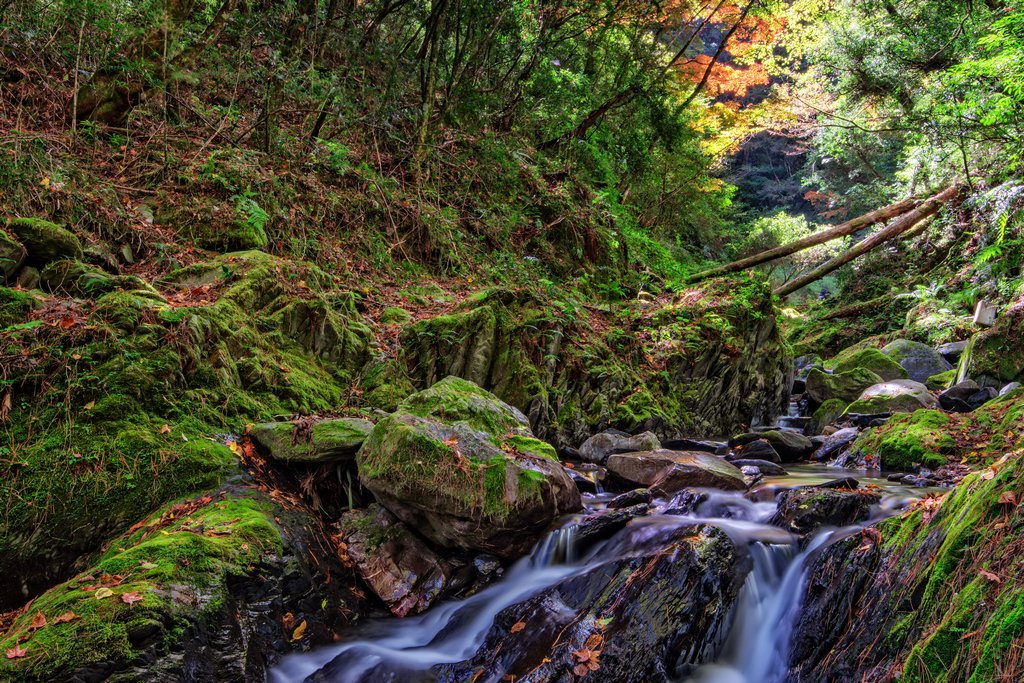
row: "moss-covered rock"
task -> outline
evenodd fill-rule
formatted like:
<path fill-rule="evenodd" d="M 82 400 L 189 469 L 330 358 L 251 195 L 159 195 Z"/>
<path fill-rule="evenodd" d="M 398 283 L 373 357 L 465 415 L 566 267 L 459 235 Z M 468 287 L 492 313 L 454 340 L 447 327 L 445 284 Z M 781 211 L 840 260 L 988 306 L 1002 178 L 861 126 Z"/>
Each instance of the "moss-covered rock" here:
<path fill-rule="evenodd" d="M 63 259 L 80 260 L 84 257 L 81 243 L 75 235 L 57 224 L 37 218 L 16 218 L 9 221 L 5 227 L 8 232 L 14 235 L 27 251 L 27 262 L 33 265 L 43 266 L 52 261 Z"/>
<path fill-rule="evenodd" d="M 7 283 L 14 280 L 15 276 L 27 258 L 27 252 L 24 246 L 18 241 L 10 237 L 0 229 L 0 283 Z"/>
<path fill-rule="evenodd" d="M 937 410 L 919 410 L 915 412 L 894 416 L 885 425 L 863 432 L 854 444 L 854 449 L 867 458 L 876 458 L 885 469 L 908 470 L 919 465 L 933 469 L 946 463 L 947 457 L 955 448 L 955 441 L 946 429 L 952 418 Z"/>
<path fill-rule="evenodd" d="M 2 652 L 18 646 L 26 652 L 23 658 L 0 658 L 0 676 L 4 681 L 113 680 L 181 680 L 198 670 L 208 680 L 260 680 L 273 661 L 291 649 L 329 641 L 332 633 L 358 605 L 348 592 L 352 574 L 328 553 L 321 553 L 305 528 L 307 521 L 251 488 L 231 487 L 161 509 L 116 540 L 80 574 L 40 595 L 0 640 Z M 32 626 L 41 613 L 46 623 L 41 629 Z"/>
<path fill-rule="evenodd" d="M 839 399 L 849 402 L 857 400 L 865 389 L 871 386 L 882 382 L 881 377 L 866 368 L 856 367 L 847 371 L 830 374 L 821 370 L 813 369 L 809 372 L 806 382 L 806 393 L 818 404 L 823 404 L 832 399 Z"/>
<path fill-rule="evenodd" d="M 894 360 L 874 347 L 843 351 L 825 366 L 839 373 L 861 368 L 872 372 L 885 381 L 909 378 L 906 370 Z"/>
<path fill-rule="evenodd" d="M 524 554 L 558 515 L 580 509 L 579 491 L 558 462 L 552 447 L 532 437 L 525 415 L 470 382 L 452 376 L 401 402 L 397 412 L 377 424 L 357 456 L 360 480 L 390 512 L 429 539 L 445 547 L 490 552 L 507 558 Z"/>
<path fill-rule="evenodd" d="M 767 522 L 798 534 L 809 534 L 824 526 L 843 527 L 869 519 L 871 507 L 879 502 L 881 498 L 879 494 L 862 491 L 807 486 L 784 491 L 777 497 L 777 510 Z"/>
<path fill-rule="evenodd" d="M 955 384 L 957 372 L 955 368 L 932 376 L 925 381 L 925 385 L 929 390 L 936 391 L 941 391 L 949 388 Z"/>
<path fill-rule="evenodd" d="M 822 434 L 826 426 L 836 421 L 846 410 L 848 402 L 842 399 L 834 398 L 826 401 L 819 406 L 813 414 L 811 419 L 806 428 L 806 433 L 810 435 L 817 435 Z"/>
<path fill-rule="evenodd" d="M 970 344 L 961 359 L 961 367 L 958 379 L 970 378 L 985 386 L 999 386 L 1008 382 L 1024 380 L 1024 306 L 1017 305 L 999 315 L 994 325 L 971 338 Z"/>
<path fill-rule="evenodd" d="M 925 408 L 934 409 L 939 407 L 938 402 L 925 385 L 909 380 L 893 380 L 868 387 L 859 398 L 848 406 L 845 412 L 851 414 L 907 413 Z"/>
<path fill-rule="evenodd" d="M 373 423 L 360 418 L 336 418 L 316 421 L 312 424 L 289 422 L 276 422 L 260 424 L 251 428 L 250 435 L 254 441 L 268 451 L 271 457 L 279 461 L 312 463 L 333 462 L 353 458 L 373 428 Z"/>
<path fill-rule="evenodd" d="M 898 363 L 907 371 L 909 379 L 918 382 L 925 382 L 929 377 L 952 369 L 951 364 L 947 361 L 933 348 L 925 344 L 905 339 L 897 339 L 883 348 L 882 352 Z"/>

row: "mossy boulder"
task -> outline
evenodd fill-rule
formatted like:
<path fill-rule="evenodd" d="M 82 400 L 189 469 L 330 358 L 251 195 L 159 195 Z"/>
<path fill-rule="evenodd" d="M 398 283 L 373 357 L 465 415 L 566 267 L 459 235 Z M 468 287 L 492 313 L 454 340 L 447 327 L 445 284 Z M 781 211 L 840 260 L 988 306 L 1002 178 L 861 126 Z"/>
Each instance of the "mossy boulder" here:
<path fill-rule="evenodd" d="M 52 261 L 63 259 L 81 260 L 84 255 L 81 243 L 73 233 L 54 223 L 36 218 L 16 218 L 9 221 L 5 227 L 24 247 L 27 252 L 27 263 L 38 266 L 44 266 Z"/>
<path fill-rule="evenodd" d="M 880 463 L 884 469 L 910 470 L 919 465 L 932 469 L 947 463 L 947 456 L 955 450 L 955 440 L 947 430 L 952 418 L 937 410 L 919 410 L 912 413 L 896 415 L 885 424 L 862 433 L 852 447 L 861 457 Z"/>
<path fill-rule="evenodd" d="M 352 573 L 330 553 L 325 553 L 306 529 L 309 522 L 253 488 L 234 486 L 165 506 L 116 539 L 79 574 L 39 595 L 0 639 L 0 651 L 9 651 L 17 645 L 27 653 L 22 658 L 0 658 L 0 679 L 12 682 L 111 680 L 182 680 L 191 670 L 205 680 L 262 680 L 271 664 L 288 651 L 329 642 L 334 631 L 347 625 L 345 614 L 354 614 L 362 608 L 349 591 L 354 585 Z M 33 621 L 45 617 L 44 627 L 35 629 Z"/>
<path fill-rule="evenodd" d="M 882 349 L 882 353 L 890 357 L 906 370 L 910 380 L 923 383 L 932 376 L 952 369 L 952 365 L 947 361 L 933 348 L 925 344 L 905 339 L 899 339 L 890 343 Z"/>
<path fill-rule="evenodd" d="M 929 377 L 924 383 L 927 388 L 932 391 L 941 391 L 952 387 L 956 382 L 957 370 L 954 368 L 947 371 Z"/>
<path fill-rule="evenodd" d="M 16 274 L 24 263 L 27 257 L 27 252 L 24 246 L 18 241 L 12 238 L 2 231 L 0 231 L 0 283 L 12 282 Z"/>
<path fill-rule="evenodd" d="M 930 393 L 925 385 L 911 380 L 893 380 L 872 386 L 866 389 L 857 400 L 847 406 L 845 414 L 910 413 L 924 408 L 934 409 L 939 407 L 937 399 Z"/>
<path fill-rule="evenodd" d="M 452 376 L 404 400 L 392 415 L 378 423 L 357 455 L 360 480 L 390 512 L 426 538 L 444 547 L 488 552 L 504 557 L 517 557 L 528 551 L 557 516 L 580 509 L 580 499 L 576 486 L 558 462 L 553 447 L 534 438 L 524 414 L 472 383 Z"/>
<path fill-rule="evenodd" d="M 581 459 L 587 462 L 598 464 L 604 464 L 612 453 L 620 452 L 652 451 L 661 448 L 661 443 L 655 434 L 648 432 L 632 435 L 615 430 L 606 430 L 591 437 L 580 446 L 579 451 Z"/>
<path fill-rule="evenodd" d="M 826 401 L 819 406 L 814 412 L 811 419 L 806 428 L 806 433 L 810 435 L 819 435 L 823 433 L 825 427 L 835 422 L 842 416 L 846 409 L 848 402 L 842 399 L 834 398 Z"/>
<path fill-rule="evenodd" d="M 372 362 L 365 370 L 360 386 L 363 392 L 363 401 L 367 407 L 389 412 L 394 412 L 401 401 L 416 392 L 416 388 L 411 380 L 404 364 L 396 360 L 378 360 Z"/>
<path fill-rule="evenodd" d="M 833 399 L 840 399 L 848 402 L 857 400 L 863 391 L 871 386 L 882 382 L 881 377 L 866 368 L 856 367 L 847 371 L 830 374 L 818 369 L 812 369 L 808 374 L 806 382 L 806 393 L 819 405 Z"/>
<path fill-rule="evenodd" d="M 287 462 L 318 463 L 333 462 L 352 459 L 365 441 L 374 426 L 372 422 L 357 418 L 337 418 L 314 421 L 311 425 L 307 419 L 297 422 L 275 422 L 256 425 L 249 431 L 253 440 L 269 452 L 270 456 L 276 460 Z"/>
<path fill-rule="evenodd" d="M 777 510 L 767 522 L 800 535 L 809 534 L 824 526 L 835 527 L 843 527 L 869 519 L 871 507 L 879 502 L 881 498 L 880 494 L 852 490 L 807 486 L 784 491 L 777 497 Z"/>
<path fill-rule="evenodd" d="M 868 370 L 877 375 L 885 381 L 908 378 L 908 373 L 900 364 L 876 348 L 865 348 L 842 352 L 827 365 L 836 372 L 841 373 L 860 368 Z"/>
<path fill-rule="evenodd" d="M 753 432 L 742 434 L 733 437 L 728 441 L 731 447 L 743 446 L 765 439 L 779 455 L 783 462 L 793 462 L 810 454 L 815 449 L 812 441 L 804 435 L 794 431 L 774 429 L 762 432 Z"/>

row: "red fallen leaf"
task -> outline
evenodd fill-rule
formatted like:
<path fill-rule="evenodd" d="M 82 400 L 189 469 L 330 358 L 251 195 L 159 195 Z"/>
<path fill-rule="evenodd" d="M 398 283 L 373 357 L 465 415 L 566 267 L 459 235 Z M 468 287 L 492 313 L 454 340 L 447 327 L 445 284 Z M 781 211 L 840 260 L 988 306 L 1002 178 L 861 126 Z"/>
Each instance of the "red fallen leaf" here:
<path fill-rule="evenodd" d="M 519 621 L 513 625 L 510 629 L 510 633 L 517 633 L 523 630 L 526 625 L 524 621 Z"/>
<path fill-rule="evenodd" d="M 58 324 L 61 328 L 66 329 L 73 327 L 76 323 L 74 317 L 66 316 L 59 321 Z"/>
<path fill-rule="evenodd" d="M 981 576 L 987 580 L 997 584 L 1002 583 L 1002 578 L 992 572 L 985 570 L 979 570 L 980 577 Z"/>
<path fill-rule="evenodd" d="M 70 622 L 78 618 L 78 616 L 73 611 L 69 611 L 57 616 L 54 620 L 54 624 L 58 624 Z"/>
<path fill-rule="evenodd" d="M 136 592 L 126 592 L 121 595 L 121 601 L 130 606 L 136 602 L 140 602 L 143 598 Z"/>
<path fill-rule="evenodd" d="M 456 446 L 458 443 L 458 439 L 457 437 L 453 437 L 449 439 L 444 441 L 445 445 L 451 448 Z"/>
<path fill-rule="evenodd" d="M 47 620 L 45 616 L 42 611 L 38 611 L 34 616 L 30 624 L 29 629 L 33 631 L 41 629 L 47 626 Z"/>
<path fill-rule="evenodd" d="M 27 654 L 27 650 L 16 644 L 13 648 L 8 649 L 6 652 L 6 657 L 9 659 L 14 659 L 23 657 Z"/>

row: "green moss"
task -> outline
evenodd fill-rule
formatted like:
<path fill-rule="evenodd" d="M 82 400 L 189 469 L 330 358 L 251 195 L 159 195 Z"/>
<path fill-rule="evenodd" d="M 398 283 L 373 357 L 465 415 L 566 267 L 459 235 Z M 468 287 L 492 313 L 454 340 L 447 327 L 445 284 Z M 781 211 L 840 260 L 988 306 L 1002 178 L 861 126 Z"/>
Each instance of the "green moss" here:
<path fill-rule="evenodd" d="M 808 426 L 808 433 L 813 434 L 821 434 L 825 426 L 829 425 L 841 416 L 846 410 L 847 406 L 847 402 L 839 397 L 827 400 L 816 409 Z"/>
<path fill-rule="evenodd" d="M 405 369 L 404 365 L 394 360 L 375 363 L 369 367 L 364 376 L 360 385 L 364 393 L 363 398 L 366 406 L 389 412 L 395 411 L 399 403 L 415 392 L 415 388 Z"/>
<path fill-rule="evenodd" d="M 850 414 L 910 413 L 922 409 L 922 402 L 910 394 L 887 395 L 883 394 L 878 394 L 865 399 L 860 399 L 849 404 L 844 412 Z"/>
<path fill-rule="evenodd" d="M 906 379 L 908 375 L 905 369 L 896 362 L 876 348 L 862 348 L 860 349 L 848 349 L 838 355 L 826 364 L 826 367 L 840 373 L 854 370 L 860 368 L 874 373 L 883 380 L 888 381 L 894 379 Z"/>
<path fill-rule="evenodd" d="M 936 391 L 942 391 L 952 386 L 955 382 L 958 371 L 954 368 L 947 371 L 932 376 L 927 379 L 925 384 L 929 390 Z"/>
<path fill-rule="evenodd" d="M 0 287 L 0 330 L 7 327 L 24 322 L 31 311 L 40 304 L 40 300 L 33 294 L 4 287 Z"/>
<path fill-rule="evenodd" d="M 52 261 L 65 258 L 80 260 L 84 257 L 81 243 L 75 235 L 55 223 L 36 218 L 16 218 L 9 221 L 5 227 L 11 233 L 22 243 L 28 252 L 28 263 L 38 265 L 44 265 Z"/>
<path fill-rule="evenodd" d="M 950 422 L 950 417 L 940 411 L 930 410 L 919 410 L 914 413 L 895 415 L 884 425 L 862 433 L 853 446 L 868 456 L 879 456 L 883 467 L 890 469 L 909 469 L 918 464 L 932 469 L 946 463 L 946 456 L 955 448 L 955 440 L 944 430 Z"/>
<path fill-rule="evenodd" d="M 829 374 L 813 368 L 808 374 L 806 382 L 807 392 L 813 398 L 821 403 L 836 398 L 849 402 L 857 400 L 863 391 L 871 386 L 883 382 L 882 378 L 873 372 L 864 368 L 857 367 L 850 370 L 833 374 Z"/>
<path fill-rule="evenodd" d="M 518 416 L 496 401 L 495 396 L 471 382 L 457 377 L 448 377 L 425 390 L 412 395 L 402 402 L 399 407 L 400 411 L 421 417 L 428 417 L 447 422 L 465 422 L 474 428 L 494 436 L 502 436 L 511 432 L 523 431 L 527 426 L 522 416 Z"/>
<path fill-rule="evenodd" d="M 531 437 L 527 437 L 519 435 L 514 435 L 504 439 L 504 441 L 519 451 L 525 453 L 538 457 L 549 459 L 557 462 L 558 458 L 557 453 L 554 447 L 547 443 Z"/>
<path fill-rule="evenodd" d="M 380 318 L 382 323 L 386 325 L 402 325 L 411 321 L 413 317 L 411 313 L 403 308 L 395 307 L 387 307 L 381 314 Z"/>

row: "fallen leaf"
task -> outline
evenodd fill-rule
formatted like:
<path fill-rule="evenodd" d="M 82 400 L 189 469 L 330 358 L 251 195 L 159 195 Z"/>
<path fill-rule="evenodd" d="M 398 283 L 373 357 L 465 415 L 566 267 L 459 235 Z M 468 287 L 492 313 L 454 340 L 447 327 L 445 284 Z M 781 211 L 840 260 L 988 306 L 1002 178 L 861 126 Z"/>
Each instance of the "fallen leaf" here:
<path fill-rule="evenodd" d="M 47 626 L 47 620 L 45 616 L 42 611 L 38 611 L 34 616 L 30 624 L 29 629 L 33 631 L 41 629 Z"/>
<path fill-rule="evenodd" d="M 304 619 L 295 629 L 293 633 L 291 638 L 292 642 L 299 641 L 303 636 L 306 630 L 307 624 Z"/>
<path fill-rule="evenodd" d="M 89 401 L 89 402 L 85 404 L 84 409 L 86 410 L 90 410 L 94 408 L 95 406 L 95 401 Z"/>
<path fill-rule="evenodd" d="M 283 614 L 282 621 L 282 625 L 285 630 L 291 630 L 294 625 L 294 615 L 290 612 Z"/>
<path fill-rule="evenodd" d="M 603 642 L 603 636 L 597 633 L 593 633 L 587 640 L 585 646 L 587 648 L 593 650 L 599 649 Z"/>
<path fill-rule="evenodd" d="M 997 584 L 1002 583 L 1002 578 L 992 572 L 985 570 L 979 570 L 980 577 L 981 576 L 987 580 Z"/>
<path fill-rule="evenodd" d="M 168 434 L 172 431 L 168 424 L 165 424 L 161 427 L 160 432 L 162 434 Z"/>
<path fill-rule="evenodd" d="M 68 611 L 54 618 L 54 624 L 58 624 L 70 622 L 78 618 L 78 616 L 72 611 Z"/>
<path fill-rule="evenodd" d="M 14 659 L 23 657 L 26 655 L 27 651 L 19 645 L 16 644 L 13 648 L 8 649 L 6 652 L 6 657 L 9 659 Z"/>
<path fill-rule="evenodd" d="M 1001 505 L 1008 505 L 1014 507 L 1018 505 L 1017 497 L 1015 492 L 1011 490 L 1007 490 L 1002 493 L 999 498 L 997 502 Z"/>
<path fill-rule="evenodd" d="M 140 602 L 143 598 L 136 592 L 126 592 L 121 595 L 121 601 L 130 606 L 136 602 Z"/>
<path fill-rule="evenodd" d="M 523 630 L 526 625 L 524 621 L 520 621 L 512 625 L 510 629 L 510 633 L 517 633 Z"/>
<path fill-rule="evenodd" d="M 113 591 L 109 588 L 105 587 L 101 587 L 95 590 L 95 598 L 98 600 L 107 598 L 113 596 Z"/>
<path fill-rule="evenodd" d="M 0 402 L 0 422 L 5 421 L 8 417 L 12 408 L 12 403 L 11 392 L 6 392 Z"/>

